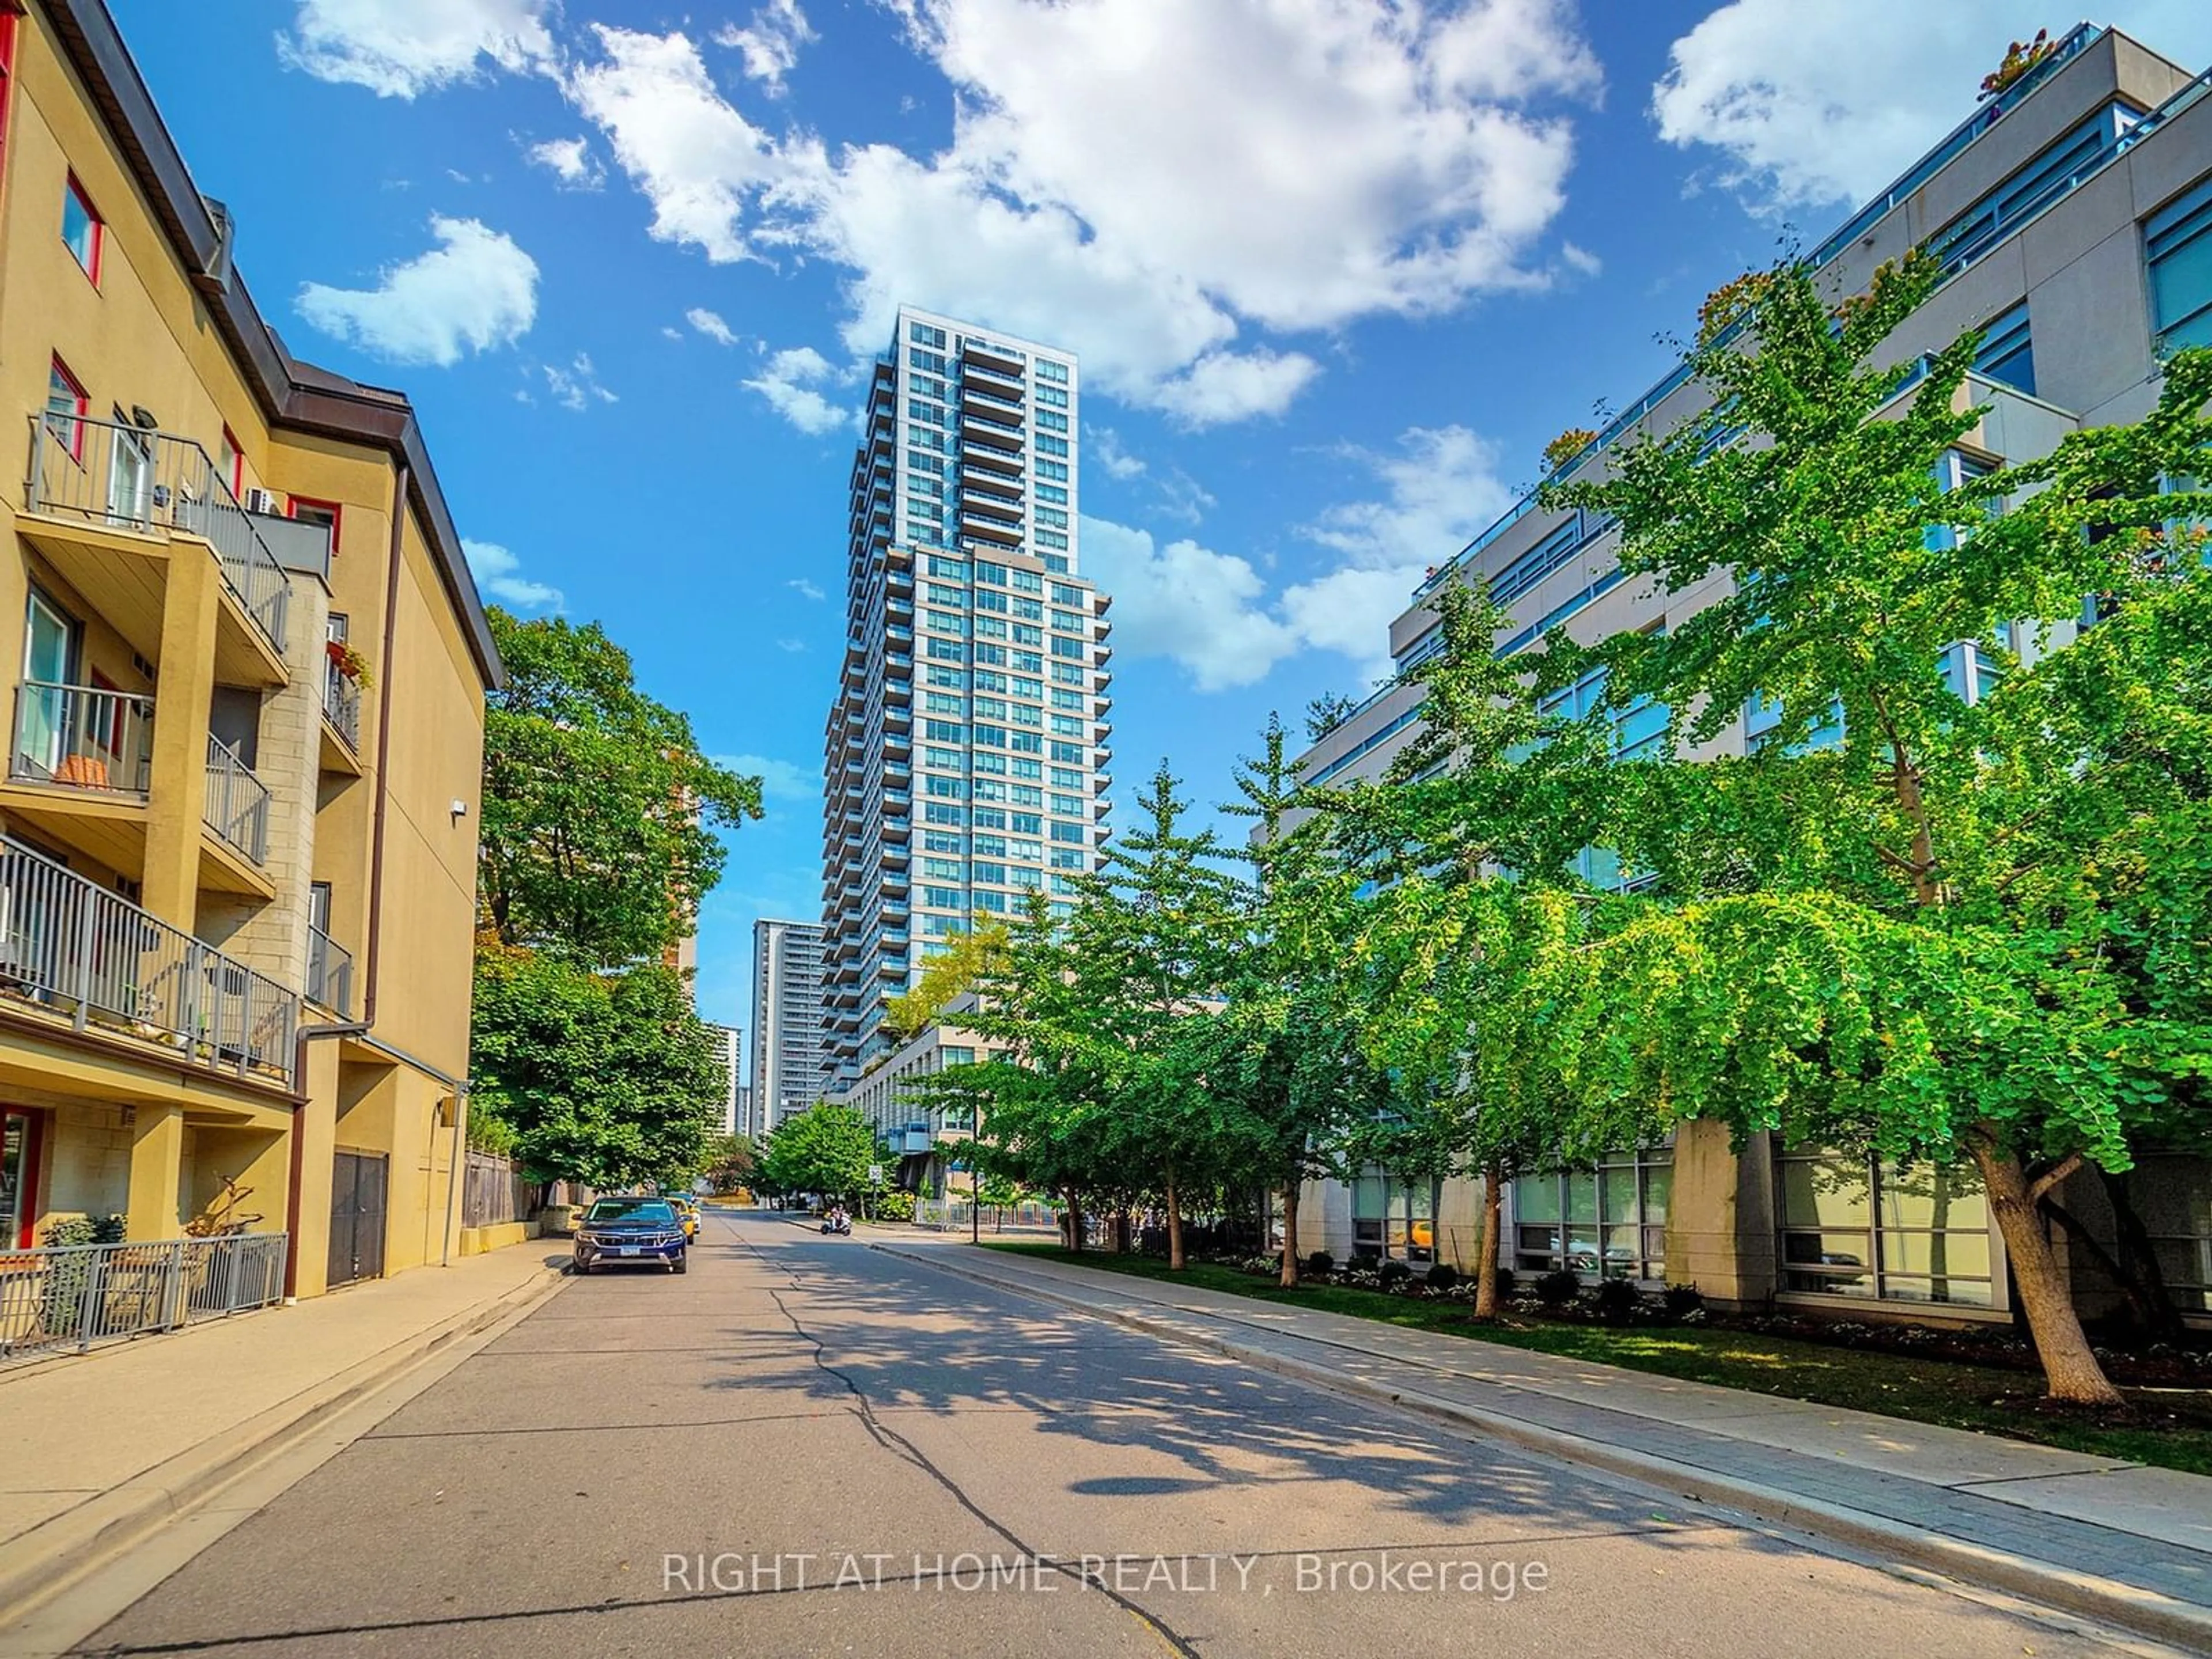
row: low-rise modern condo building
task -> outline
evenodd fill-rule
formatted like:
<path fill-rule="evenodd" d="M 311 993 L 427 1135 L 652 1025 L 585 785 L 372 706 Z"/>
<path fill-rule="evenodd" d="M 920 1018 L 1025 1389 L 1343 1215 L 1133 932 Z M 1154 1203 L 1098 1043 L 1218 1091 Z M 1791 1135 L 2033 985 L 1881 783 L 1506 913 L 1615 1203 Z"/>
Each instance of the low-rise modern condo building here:
<path fill-rule="evenodd" d="M 1107 832 L 1110 731 L 1109 599 L 1080 574 L 1077 531 L 1079 374 L 1070 353 L 902 307 L 892 346 L 876 363 L 851 478 L 846 654 L 825 736 L 823 969 L 831 1087 L 848 1088 L 890 1045 L 879 1030 L 885 1000 L 904 990 L 919 960 L 980 913 L 1008 914 L 1037 891 L 1062 906 Z"/>
<path fill-rule="evenodd" d="M 61 1224 L 119 1217 L 129 1240 L 173 1240 L 233 1183 L 251 1192 L 227 1216 L 299 1295 L 443 1257 L 459 1239 L 454 1164 L 464 1139 L 483 700 L 501 666 L 419 424 L 406 398 L 297 361 L 263 319 L 233 262 L 230 216 L 199 191 L 100 0 L 0 3 L 0 388 L 25 464 L 0 471 L 0 652 L 12 665 L 0 802 L 0 1232 L 12 1249 L 49 1239 Z"/>
<path fill-rule="evenodd" d="M 1825 239 L 1809 257 L 1837 297 L 1864 291 L 1878 265 L 1924 246 L 1942 265 L 1942 286 L 1885 349 L 1899 362 L 1942 348 L 1971 327 L 1986 331 L 1967 393 L 1989 412 L 1952 457 L 1956 483 L 2002 464 L 2039 457 L 2077 427 L 2135 419 L 2155 404 L 2163 353 L 2212 337 L 2212 83 L 2117 31 L 2082 26 Z M 1666 1146 L 1621 1151 L 1594 1169 L 1527 1176 L 1509 1192 L 1504 1266 L 1695 1282 L 1721 1301 L 1865 1311 L 1887 1305 L 1962 1319 L 2004 1319 L 2010 1299 L 2002 1242 L 1970 1174 L 1898 1170 L 1754 1139 L 1736 1152 L 1716 1125 L 1692 1123 Z M 1725 569 L 1696 590 L 1670 594 L 1624 577 L 1615 561 L 1618 529 L 1592 515 L 1545 510 L 1532 493 L 1443 563 L 1391 626 L 1389 647 L 1402 669 L 1441 645 L 1431 597 L 1445 582 L 1478 577 L 1511 615 L 1497 649 L 1510 655 L 1560 626 L 1578 641 L 1674 623 L 1729 589 Z M 1324 1183 L 1301 1218 L 1306 1248 L 1443 1254 L 1466 1265 L 1475 1248 L 1477 1194 L 1463 1182 L 1407 1189 L 1373 1170 L 1350 1183 Z M 2197 1159 L 2148 1155 L 2127 1181 L 2176 1298 L 2199 1313 L 2212 1309 L 2212 1179 Z M 1380 778 L 1421 719 L 1416 685 L 1374 694 L 1303 757 L 1308 781 Z M 1565 470 L 1604 468 L 1611 446 L 1637 431 L 1668 428 L 1699 409 L 1705 393 L 1678 370 L 1629 404 Z M 1665 738 L 1663 710 L 1619 715 L 1617 754 L 1629 759 Z M 1973 701 L 1993 665 L 1961 641 L 1944 661 L 1962 697 Z M 1754 703 L 1714 751 L 1743 753 L 1762 740 L 1763 713 Z M 2087 1175 L 2067 1194 L 2073 1212 L 2110 1228 L 2110 1212 Z M 2073 1271 L 2085 1305 L 2109 1301 L 2112 1288 L 2076 1251 Z M 1595 678 L 1557 695 L 1594 707 Z M 1584 873 L 1602 884 L 1620 873 L 1595 866 Z"/>

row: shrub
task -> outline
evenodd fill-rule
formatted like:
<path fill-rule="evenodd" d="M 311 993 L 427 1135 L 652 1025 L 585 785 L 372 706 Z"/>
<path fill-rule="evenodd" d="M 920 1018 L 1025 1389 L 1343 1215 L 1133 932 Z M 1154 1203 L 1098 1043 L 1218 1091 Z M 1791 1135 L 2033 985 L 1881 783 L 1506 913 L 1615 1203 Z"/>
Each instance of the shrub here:
<path fill-rule="evenodd" d="M 1459 1273 L 1450 1264 L 1440 1261 L 1432 1264 L 1424 1275 L 1425 1282 L 1430 1288 L 1439 1292 L 1449 1292 L 1459 1281 Z"/>
<path fill-rule="evenodd" d="M 1309 1255 L 1304 1263 L 1305 1271 L 1318 1275 L 1327 1275 L 1334 1271 L 1335 1265 L 1333 1256 L 1326 1250 L 1316 1250 Z"/>
<path fill-rule="evenodd" d="M 916 1207 L 915 1194 L 901 1189 L 879 1194 L 870 1201 L 876 1219 L 896 1222 L 911 1222 L 915 1217 Z"/>
<path fill-rule="evenodd" d="M 1640 1292 L 1632 1282 L 1626 1279 L 1608 1278 L 1601 1281 L 1595 1289 L 1595 1305 L 1601 1316 L 1611 1322 L 1625 1322 L 1633 1316 L 1642 1300 Z"/>
<path fill-rule="evenodd" d="M 1680 1320 L 1703 1310 L 1704 1300 L 1700 1289 L 1694 1284 L 1668 1285 L 1661 1294 L 1665 1313 L 1672 1319 Z"/>
<path fill-rule="evenodd" d="M 1541 1274 L 1535 1281 L 1534 1288 L 1539 1301 L 1547 1308 L 1558 1309 L 1570 1305 L 1577 1298 L 1581 1290 L 1580 1280 L 1571 1270 L 1559 1269 Z"/>
<path fill-rule="evenodd" d="M 1378 1281 L 1383 1289 L 1389 1290 L 1407 1281 L 1411 1276 L 1411 1269 L 1405 1261 L 1393 1257 L 1381 1261 L 1376 1271 Z"/>
<path fill-rule="evenodd" d="M 1496 1297 L 1501 1302 L 1508 1300 L 1514 1295 L 1517 1282 L 1514 1270 L 1505 1267 L 1498 1267 L 1493 1269 Z"/>

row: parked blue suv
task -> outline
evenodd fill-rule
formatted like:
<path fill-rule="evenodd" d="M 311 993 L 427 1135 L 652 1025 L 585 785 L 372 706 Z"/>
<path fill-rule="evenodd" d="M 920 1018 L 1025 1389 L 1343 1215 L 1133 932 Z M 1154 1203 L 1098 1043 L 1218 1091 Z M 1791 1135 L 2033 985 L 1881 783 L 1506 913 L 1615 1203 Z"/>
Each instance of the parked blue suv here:
<path fill-rule="evenodd" d="M 587 1275 L 601 1264 L 655 1264 L 679 1274 L 688 1270 L 687 1236 L 681 1219 L 669 1201 L 657 1197 L 603 1198 L 595 1201 L 582 1218 L 574 1240 L 574 1272 Z"/>

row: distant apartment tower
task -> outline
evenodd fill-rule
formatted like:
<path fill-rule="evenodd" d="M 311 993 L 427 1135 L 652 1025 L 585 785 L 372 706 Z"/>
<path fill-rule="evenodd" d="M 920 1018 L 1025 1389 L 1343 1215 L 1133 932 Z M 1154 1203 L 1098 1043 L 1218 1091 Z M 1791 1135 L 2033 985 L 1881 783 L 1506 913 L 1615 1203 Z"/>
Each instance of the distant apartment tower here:
<path fill-rule="evenodd" d="M 1109 599 L 1079 574 L 1077 527 L 1079 374 L 1072 354 L 902 307 L 890 348 L 876 363 L 851 479 L 846 652 L 825 734 L 823 977 L 830 1088 L 848 1087 L 889 1042 L 879 1033 L 885 1000 L 906 989 L 917 961 L 980 912 L 1009 913 L 1040 890 L 1063 908 L 1107 832 L 1110 696 Z"/>
<path fill-rule="evenodd" d="M 725 1067 L 720 1106 L 722 1132 L 733 1134 L 751 1133 L 744 1120 L 747 1095 L 743 1066 L 742 1029 L 738 1025 L 704 1022 L 713 1035 L 718 1056 Z"/>
<path fill-rule="evenodd" d="M 760 918 L 754 928 L 754 1047 L 751 1089 L 755 1133 L 771 1132 L 787 1115 L 805 1110 L 823 1095 L 823 930 L 817 924 Z"/>

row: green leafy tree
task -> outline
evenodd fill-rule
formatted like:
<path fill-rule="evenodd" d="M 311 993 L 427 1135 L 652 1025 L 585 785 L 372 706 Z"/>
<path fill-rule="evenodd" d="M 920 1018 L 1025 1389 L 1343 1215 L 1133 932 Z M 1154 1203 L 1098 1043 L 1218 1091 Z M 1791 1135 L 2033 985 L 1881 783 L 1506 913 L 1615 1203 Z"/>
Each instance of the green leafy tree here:
<path fill-rule="evenodd" d="M 751 1138 L 744 1134 L 722 1133 L 711 1138 L 702 1155 L 702 1170 L 713 1191 L 719 1194 L 732 1193 L 752 1183 L 757 1170 L 758 1156 Z"/>
<path fill-rule="evenodd" d="M 784 1194 L 815 1192 L 826 1197 L 854 1198 L 868 1190 L 870 1164 L 890 1162 L 889 1150 L 879 1142 L 866 1116 L 857 1108 L 823 1102 L 784 1121 L 769 1139 L 762 1159 L 763 1173 L 773 1190 Z"/>
<path fill-rule="evenodd" d="M 535 1180 L 576 1180 L 603 1189 L 638 1184 L 687 1185 L 702 1165 L 717 1121 L 721 1061 L 678 974 L 653 965 L 612 975 L 589 973 L 558 957 L 494 948 L 480 951 L 476 975 L 471 1063 L 473 1100 L 512 1131 L 515 1154 Z"/>
<path fill-rule="evenodd" d="M 1400 1080 L 1395 1109 L 1364 1131 L 1362 1157 L 1413 1177 L 1443 1178 L 1472 1159 L 1484 1190 L 1475 1314 L 1495 1315 L 1502 1188 L 1516 1172 L 1560 1158 L 1567 1132 L 1555 1066 L 1544 1045 L 1528 1043 L 1519 1004 L 1539 894 L 1581 884 L 1572 867 L 1583 849 L 1604 833 L 1604 805 L 1617 784 L 1608 775 L 1609 729 L 1547 710 L 1543 694 L 1577 666 L 1567 650 L 1500 659 L 1494 648 L 1507 615 L 1479 588 L 1454 583 L 1437 596 L 1442 649 L 1398 678 L 1425 692 L 1424 720 L 1378 786 L 1358 785 L 1322 797 L 1323 812 L 1344 857 L 1372 877 L 1376 891 L 1352 915 L 1350 951 L 1364 972 L 1362 1030 L 1370 1055 Z"/>
<path fill-rule="evenodd" d="M 1608 641 L 1609 695 L 1666 702 L 1678 738 L 1705 743 L 1755 706 L 1776 714 L 1776 730 L 1749 758 L 1665 769 L 1668 813 L 1623 823 L 1680 884 L 1559 917 L 1559 945 L 1541 972 L 1553 1043 L 1583 1110 L 1613 1127 L 1700 1116 L 1903 1164 L 1972 1164 L 2006 1243 L 2012 1280 L 2056 1398 L 2099 1406 L 2118 1401 L 2089 1348 L 2041 1218 L 2044 1201 L 2084 1161 L 2122 1170 L 2137 1139 L 2182 1133 L 2206 1068 L 2207 774 L 2203 769 L 2208 572 L 2165 526 L 2206 513 L 2204 496 L 2160 493 L 2200 465 L 2212 360 L 2188 352 L 2170 363 L 2157 412 L 2136 426 L 2070 434 L 2052 455 L 1951 490 L 1949 458 L 1980 419 L 1965 381 L 1978 339 L 1971 333 L 1928 361 L 1916 385 L 1873 355 L 1934 282 L 1917 258 L 1885 269 L 1869 294 L 1833 312 L 1803 268 L 1787 264 L 1743 289 L 1744 349 L 1716 331 L 1690 358 L 1716 400 L 1705 417 L 1617 452 L 1613 476 L 1555 489 L 1551 499 L 1620 518 L 1622 569 L 1675 593 L 1733 568 L 1734 592 L 1657 634 Z M 1970 708 L 1942 669 L 1971 646 L 2004 678 Z M 2088 594 L 2112 619 L 2066 643 Z"/>
<path fill-rule="evenodd" d="M 945 938 L 943 949 L 926 957 L 912 988 L 889 1000 L 883 1024 L 894 1043 L 905 1042 L 928 1028 L 951 1003 L 980 987 L 1003 957 L 1008 944 L 1008 927 L 1004 920 L 980 912 L 969 927 L 956 930 Z"/>
<path fill-rule="evenodd" d="M 1255 833 L 1245 855 L 1255 874 L 1221 975 L 1225 1006 L 1186 1036 L 1207 1096 L 1221 1111 L 1239 1176 L 1283 1192 L 1285 1228 L 1279 1282 L 1287 1288 L 1298 1283 L 1299 1191 L 1307 1180 L 1344 1172 L 1345 1132 L 1386 1111 L 1396 1085 L 1385 1069 L 1371 1062 L 1359 1042 L 1363 976 L 1344 951 L 1362 876 L 1334 853 L 1325 823 L 1312 814 L 1318 797 L 1300 783 L 1279 718 L 1269 718 L 1258 756 L 1241 761 L 1234 775 L 1238 797 L 1221 810 L 1253 823 Z"/>
<path fill-rule="evenodd" d="M 487 703 L 479 895 L 487 927 L 503 945 L 556 952 L 598 969 L 660 957 L 671 942 L 694 931 L 698 903 L 718 878 L 726 855 L 714 830 L 761 817 L 760 782 L 714 764 L 702 754 L 687 718 L 638 690 L 629 656 L 595 623 L 579 628 L 559 617 L 520 621 L 495 608 L 488 612 L 507 676 L 504 686 Z"/>

